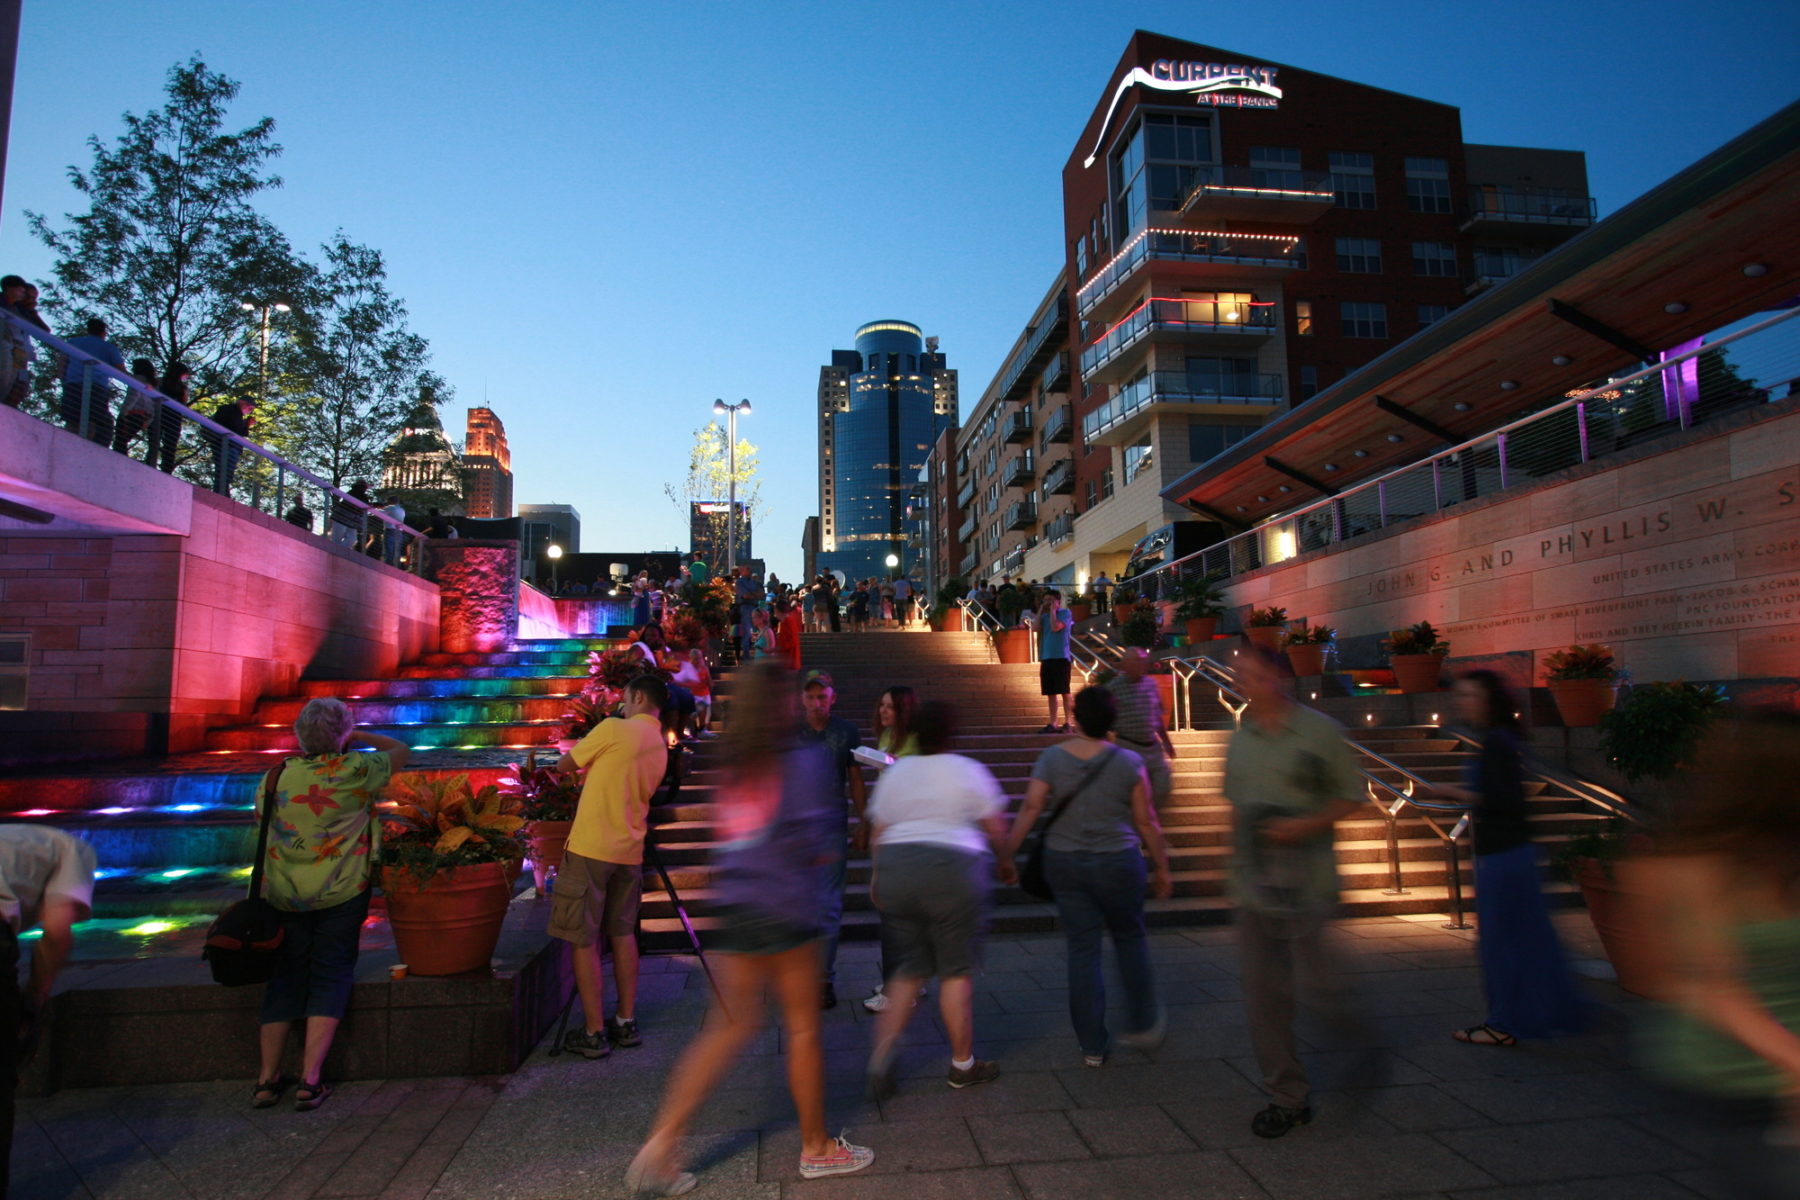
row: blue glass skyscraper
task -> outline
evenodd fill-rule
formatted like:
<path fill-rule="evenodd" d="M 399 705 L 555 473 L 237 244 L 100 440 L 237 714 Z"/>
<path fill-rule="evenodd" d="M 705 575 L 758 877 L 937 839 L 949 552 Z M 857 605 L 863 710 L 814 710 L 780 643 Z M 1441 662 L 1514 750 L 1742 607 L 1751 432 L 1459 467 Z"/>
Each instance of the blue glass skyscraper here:
<path fill-rule="evenodd" d="M 923 566 L 906 560 L 905 508 L 936 438 L 956 421 L 956 373 L 945 366 L 945 358 L 915 324 L 887 319 L 866 324 L 857 331 L 854 350 L 836 350 L 820 375 L 820 504 L 818 569 L 838 571 L 849 580 L 900 573 L 916 574 Z M 887 564 L 890 554 L 901 562 L 897 568 Z"/>

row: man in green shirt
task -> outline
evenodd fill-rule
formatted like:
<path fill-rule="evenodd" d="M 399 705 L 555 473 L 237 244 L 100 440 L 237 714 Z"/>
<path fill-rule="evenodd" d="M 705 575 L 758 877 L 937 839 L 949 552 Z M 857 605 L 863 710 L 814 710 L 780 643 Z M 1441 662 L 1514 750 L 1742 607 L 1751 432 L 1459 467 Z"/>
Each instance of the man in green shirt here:
<path fill-rule="evenodd" d="M 1239 658 L 1239 687 L 1250 704 L 1228 750 L 1223 791 L 1232 808 L 1233 850 L 1228 873 L 1228 892 L 1239 907 L 1237 921 L 1247 1016 L 1252 1044 L 1273 1103 L 1255 1117 L 1252 1127 L 1257 1136 L 1276 1138 L 1311 1119 L 1309 1083 L 1297 1053 L 1293 1029 L 1296 970 L 1323 992 L 1335 992 L 1325 934 L 1338 895 L 1332 835 L 1335 823 L 1360 807 L 1361 783 L 1341 727 L 1324 715 L 1296 704 L 1288 695 L 1281 663 L 1273 652 L 1254 649 Z M 1328 994 L 1319 1005 L 1337 1025 L 1349 1025 L 1341 1000 Z"/>

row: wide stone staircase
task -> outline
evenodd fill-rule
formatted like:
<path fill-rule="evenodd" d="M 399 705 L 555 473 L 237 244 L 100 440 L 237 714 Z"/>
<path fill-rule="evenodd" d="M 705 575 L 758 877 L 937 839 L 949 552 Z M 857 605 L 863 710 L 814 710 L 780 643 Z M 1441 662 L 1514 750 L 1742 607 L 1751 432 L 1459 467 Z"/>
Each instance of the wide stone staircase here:
<path fill-rule="evenodd" d="M 1015 811 L 1025 793 L 1034 760 L 1059 737 L 1037 733 L 1046 718 L 1035 665 L 1004 665 L 992 660 L 985 634 L 873 632 L 864 634 L 807 634 L 802 639 L 803 667 L 830 670 L 838 697 L 835 714 L 857 723 L 868 741 L 880 692 L 897 683 L 913 687 L 921 699 L 945 699 L 957 708 L 962 729 L 955 750 L 983 763 L 996 775 Z M 1170 846 L 1174 896 L 1149 902 L 1149 920 L 1158 925 L 1204 924 L 1226 920 L 1225 871 L 1229 850 L 1229 808 L 1219 790 L 1233 722 L 1223 709 L 1209 727 L 1174 733 L 1173 795 L 1159 815 Z M 1386 816 L 1371 802 L 1366 811 L 1339 823 L 1336 846 L 1345 910 L 1354 916 L 1447 912 L 1452 906 L 1446 845 L 1412 809 L 1395 820 L 1402 892 L 1393 893 Z M 712 793 L 726 773 L 715 742 L 696 747 L 677 803 L 653 812 L 653 843 L 693 923 L 704 932 L 712 896 L 707 862 L 714 843 Z M 1472 754 L 1466 743 L 1434 725 L 1354 730 L 1358 742 L 1386 762 L 1359 755 L 1359 760 L 1374 776 L 1403 787 L 1406 773 L 1430 782 L 1455 782 Z M 1576 797 L 1542 780 L 1528 784 L 1539 840 L 1551 847 L 1599 816 Z M 643 929 L 647 945 L 672 947 L 687 940 L 671 897 L 656 878 L 647 874 Z M 1040 931 L 1054 927 L 1054 908 L 1012 887 L 997 892 L 996 932 Z M 867 898 L 868 861 L 860 858 L 849 865 L 844 938 L 873 938 L 878 918 Z M 1465 836 L 1457 868 L 1465 905 L 1473 906 L 1473 880 Z M 729 680 L 718 688 L 725 720 L 729 720 Z M 1448 832 L 1452 817 L 1437 822 Z"/>

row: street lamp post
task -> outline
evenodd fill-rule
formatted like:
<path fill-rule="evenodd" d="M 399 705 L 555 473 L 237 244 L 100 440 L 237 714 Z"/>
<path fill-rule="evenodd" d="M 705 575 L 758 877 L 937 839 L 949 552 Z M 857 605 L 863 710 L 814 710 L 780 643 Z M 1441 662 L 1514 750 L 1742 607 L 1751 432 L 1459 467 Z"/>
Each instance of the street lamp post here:
<path fill-rule="evenodd" d="M 265 304 L 260 305 L 245 300 L 241 305 L 242 309 L 248 312 L 260 312 L 260 332 L 259 387 L 258 401 L 259 407 L 267 403 L 267 367 L 271 313 L 276 312 L 286 313 L 291 311 L 291 306 L 285 303 Z"/>
<path fill-rule="evenodd" d="M 735 424 L 739 414 L 748 415 L 752 412 L 750 400 L 744 399 L 736 404 L 727 404 L 721 399 L 715 399 L 713 410 L 715 414 L 727 415 L 728 425 L 728 483 L 727 576 L 734 575 L 736 566 L 736 535 L 737 531 L 735 446 L 736 442 Z"/>
<path fill-rule="evenodd" d="M 551 595 L 556 595 L 558 591 L 558 573 L 559 561 L 563 554 L 563 549 L 558 545 L 553 543 L 547 546 L 546 555 L 550 560 L 552 573 L 551 588 Z"/>

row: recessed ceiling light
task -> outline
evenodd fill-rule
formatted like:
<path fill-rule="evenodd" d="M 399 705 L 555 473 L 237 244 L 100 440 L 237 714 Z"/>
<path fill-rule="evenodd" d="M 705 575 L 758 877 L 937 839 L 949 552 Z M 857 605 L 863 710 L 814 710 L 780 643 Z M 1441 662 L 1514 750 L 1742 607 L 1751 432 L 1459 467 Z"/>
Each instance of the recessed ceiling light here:
<path fill-rule="evenodd" d="M 1397 444 L 1403 441 L 1402 436 L 1396 433 L 1392 433 L 1388 435 L 1386 440 L 1391 443 Z"/>
<path fill-rule="evenodd" d="M 1458 402 L 1453 405 L 1454 410 L 1458 412 L 1467 412 L 1471 410 L 1472 406 L 1466 402 Z"/>
<path fill-rule="evenodd" d="M 1551 360 L 1554 365 L 1561 366 L 1565 366 L 1570 365 L 1573 360 L 1569 355 L 1556 355 Z"/>
<path fill-rule="evenodd" d="M 1676 315 L 1682 314 L 1688 312 L 1688 304 L 1677 301 L 1668 303 L 1663 306 L 1665 313 Z"/>
<path fill-rule="evenodd" d="M 1340 469 L 1338 465 L 1334 463 L 1324 463 L 1324 469 L 1328 472 L 1334 472 Z"/>
<path fill-rule="evenodd" d="M 1520 386 L 1517 380 L 1502 380 L 1499 385 L 1502 390 L 1515 390 Z"/>
<path fill-rule="evenodd" d="M 1292 489 L 1290 485 L 1282 484 L 1284 485 L 1279 485 L 1279 491 L 1283 493 L 1291 492 Z"/>
<path fill-rule="evenodd" d="M 1265 495 L 1258 495 L 1256 498 L 1259 503 L 1267 503 L 1269 498 Z"/>
<path fill-rule="evenodd" d="M 1354 451 L 1354 456 L 1358 458 L 1365 458 L 1369 456 L 1369 451 L 1362 449 L 1358 449 Z"/>
<path fill-rule="evenodd" d="M 1746 264 L 1742 269 L 1742 273 L 1747 277 L 1756 278 L 1764 276 L 1768 273 L 1769 269 L 1766 264 L 1758 263 Z"/>
<path fill-rule="evenodd" d="M 1247 506 L 1241 504 L 1236 506 L 1236 511 L 1241 513 L 1248 512 Z"/>

